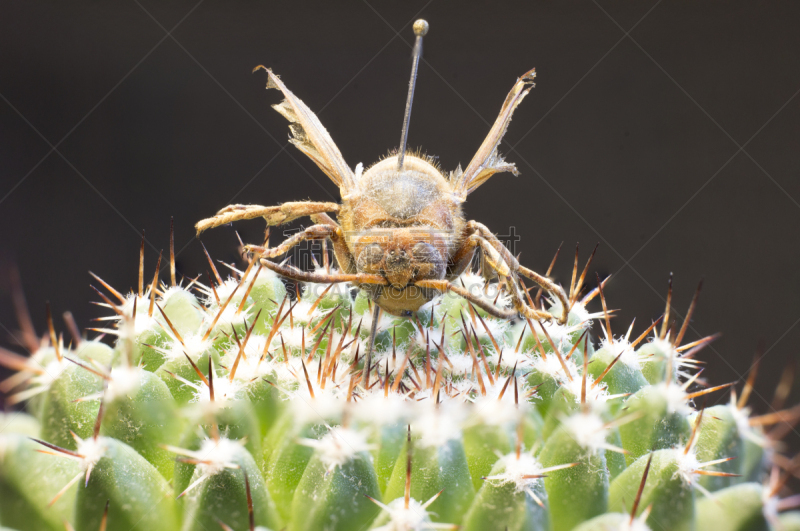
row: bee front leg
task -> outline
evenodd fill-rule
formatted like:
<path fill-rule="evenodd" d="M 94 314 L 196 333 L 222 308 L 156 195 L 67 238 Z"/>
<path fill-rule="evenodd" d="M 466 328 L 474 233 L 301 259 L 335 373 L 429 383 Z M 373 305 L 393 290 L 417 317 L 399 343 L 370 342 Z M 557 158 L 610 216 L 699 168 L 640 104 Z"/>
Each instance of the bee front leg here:
<path fill-rule="evenodd" d="M 340 207 L 337 203 L 327 202 L 320 202 L 303 201 L 299 202 L 288 202 L 277 206 L 245 205 L 237 204 L 226 207 L 219 211 L 215 216 L 202 220 L 195 225 L 198 235 L 206 230 L 230 223 L 234 221 L 263 217 L 270 226 L 285 223 L 301 217 L 328 212 L 338 212 Z"/>

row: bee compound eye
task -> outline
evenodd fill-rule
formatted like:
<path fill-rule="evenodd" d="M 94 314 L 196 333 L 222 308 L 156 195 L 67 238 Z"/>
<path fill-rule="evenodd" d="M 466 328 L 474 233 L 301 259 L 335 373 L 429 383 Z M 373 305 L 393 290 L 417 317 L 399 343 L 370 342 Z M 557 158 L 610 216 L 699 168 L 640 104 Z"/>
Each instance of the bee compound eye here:
<path fill-rule="evenodd" d="M 436 259 L 438 254 L 435 248 L 431 245 L 427 243 L 421 242 L 416 244 L 415 244 L 412 251 L 414 259 L 418 262 L 430 262 Z"/>
<path fill-rule="evenodd" d="M 417 272 L 417 278 L 443 278 L 444 273 L 445 263 L 437 249 L 429 243 L 419 242 L 412 249 L 415 265 Z"/>
<path fill-rule="evenodd" d="M 374 243 L 366 246 L 362 251 L 359 256 L 359 261 L 365 264 L 375 264 L 379 262 L 383 259 L 384 253 L 383 248 L 378 244 Z"/>

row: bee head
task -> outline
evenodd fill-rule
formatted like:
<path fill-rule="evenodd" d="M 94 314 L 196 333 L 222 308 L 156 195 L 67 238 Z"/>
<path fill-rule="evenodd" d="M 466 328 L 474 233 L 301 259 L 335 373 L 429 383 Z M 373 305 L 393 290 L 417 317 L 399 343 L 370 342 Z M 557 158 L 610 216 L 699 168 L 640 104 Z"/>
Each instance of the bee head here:
<path fill-rule="evenodd" d="M 446 262 L 444 255 L 438 248 L 435 234 L 423 228 L 413 227 L 409 228 L 371 229 L 361 237 L 356 245 L 357 267 L 360 272 L 383 275 L 393 287 L 403 289 L 415 280 L 428 279 L 440 279 L 444 277 Z"/>

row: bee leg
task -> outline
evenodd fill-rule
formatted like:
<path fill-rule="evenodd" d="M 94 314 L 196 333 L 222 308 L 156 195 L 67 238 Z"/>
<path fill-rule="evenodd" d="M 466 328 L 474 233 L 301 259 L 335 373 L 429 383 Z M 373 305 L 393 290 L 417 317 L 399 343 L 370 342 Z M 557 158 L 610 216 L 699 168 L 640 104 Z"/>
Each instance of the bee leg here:
<path fill-rule="evenodd" d="M 288 202 L 281 205 L 265 207 L 260 205 L 245 205 L 237 204 L 226 207 L 219 211 L 215 216 L 198 222 L 195 226 L 198 235 L 206 230 L 240 220 L 262 217 L 266 220 L 268 225 L 278 225 L 305 216 L 309 216 L 326 212 L 339 212 L 339 204 L 330 202 L 317 202 L 304 201 L 300 202 Z"/>
<path fill-rule="evenodd" d="M 568 300 L 564 291 L 561 287 L 553 282 L 549 279 L 519 264 L 518 272 L 522 275 L 528 278 L 538 285 L 546 291 L 556 296 L 562 304 L 562 318 L 559 320 L 560 324 L 566 324 L 571 305 Z"/>
<path fill-rule="evenodd" d="M 485 263 L 490 265 L 502 276 L 509 276 L 508 270 L 514 274 L 520 274 L 530 279 L 545 290 L 558 298 L 562 305 L 562 315 L 559 321 L 562 325 L 566 323 L 570 306 L 565 293 L 562 288 L 550 280 L 519 264 L 517 260 L 499 239 L 484 225 L 475 221 L 469 221 L 466 227 L 474 233 L 468 238 L 480 245 Z M 532 310 L 528 305 L 523 302 L 515 282 L 508 282 L 514 304 Z M 503 264 L 499 263 L 498 258 L 502 260 Z"/>
<path fill-rule="evenodd" d="M 331 218 L 325 213 L 320 213 L 309 216 L 314 223 L 328 225 L 339 229 L 331 234 L 329 238 L 332 242 L 334 254 L 341 270 L 346 273 L 357 273 L 356 261 L 347 245 L 339 224 Z"/>
<path fill-rule="evenodd" d="M 341 230 L 338 226 L 334 226 L 318 224 L 319 225 L 313 225 L 300 232 L 296 233 L 277 246 L 269 248 L 260 246 L 250 245 L 245 246 L 245 251 L 259 255 L 263 258 L 274 258 L 283 255 L 293 247 L 307 240 L 316 240 L 325 239 L 333 237 L 342 239 Z"/>
<path fill-rule="evenodd" d="M 468 269 L 475 255 L 475 247 L 469 244 L 466 242 L 458 249 L 456 251 L 449 261 L 446 273 L 446 278 L 452 280 L 458 277 Z M 468 232 L 465 237 L 469 236 Z"/>
<path fill-rule="evenodd" d="M 548 312 L 547 312 L 533 308 L 523 301 L 522 294 L 516 280 L 516 274 L 511 277 L 502 277 L 503 280 L 507 289 L 511 294 L 511 299 L 514 306 L 521 314 L 528 318 L 540 320 L 543 319 L 549 321 L 553 319 L 553 316 Z"/>
<path fill-rule="evenodd" d="M 311 272 L 303 271 L 295 267 L 287 265 L 282 265 L 262 258 L 260 262 L 263 266 L 289 279 L 304 282 L 327 284 L 346 282 L 352 283 L 356 285 L 363 284 L 377 284 L 384 285 L 388 284 L 387 280 L 383 277 L 378 275 L 362 274 L 333 273 L 329 274 L 324 272 Z"/>
<path fill-rule="evenodd" d="M 443 293 L 450 291 L 464 298 L 493 316 L 502 319 L 511 319 L 517 317 L 518 309 L 513 309 L 501 308 L 470 292 L 466 289 L 456 285 L 446 280 L 419 280 L 414 282 L 414 285 L 423 288 L 434 289 Z M 533 317 L 538 319 L 539 317 Z"/>
<path fill-rule="evenodd" d="M 504 258 L 491 243 L 480 235 L 474 234 L 469 238 L 473 245 L 480 245 L 485 265 L 490 266 L 498 275 L 511 296 L 511 300 L 516 310 L 525 316 L 532 319 L 543 319 L 550 320 L 554 317 L 547 312 L 541 311 L 533 308 L 524 302 L 523 297 L 517 284 L 517 275 L 520 271 L 520 267 L 515 258 L 508 253 Z M 565 324 L 569 305 L 565 304 L 561 324 Z M 556 286 L 557 290 L 561 289 Z"/>
<path fill-rule="evenodd" d="M 347 282 L 373 284 L 386 284 L 386 280 L 382 276 L 363 274 L 357 274 L 354 267 L 348 269 L 348 263 L 352 265 L 354 261 L 345 244 L 345 240 L 340 226 L 325 214 L 319 214 L 311 217 L 322 222 L 293 235 L 276 247 L 272 248 L 255 245 L 245 245 L 245 252 L 258 256 L 267 268 L 294 280 L 319 283 L 326 283 Z M 344 273 L 330 273 L 306 272 L 291 266 L 284 266 L 265 260 L 269 258 L 273 258 L 283 255 L 293 247 L 306 240 L 319 240 L 322 239 L 329 239 L 333 242 L 337 260 L 344 269 Z"/>
<path fill-rule="evenodd" d="M 357 269 L 352 254 L 346 244 L 346 240 L 339 224 L 323 212 L 309 215 L 310 219 L 316 224 L 302 233 L 295 235 L 295 240 L 289 239 L 281 245 L 285 250 L 280 251 L 272 250 L 259 246 L 251 245 L 245 247 L 246 251 L 270 257 L 274 257 L 284 253 L 292 246 L 305 239 L 322 239 L 327 237 L 332 243 L 335 256 L 340 268 L 346 273 L 356 273 Z"/>

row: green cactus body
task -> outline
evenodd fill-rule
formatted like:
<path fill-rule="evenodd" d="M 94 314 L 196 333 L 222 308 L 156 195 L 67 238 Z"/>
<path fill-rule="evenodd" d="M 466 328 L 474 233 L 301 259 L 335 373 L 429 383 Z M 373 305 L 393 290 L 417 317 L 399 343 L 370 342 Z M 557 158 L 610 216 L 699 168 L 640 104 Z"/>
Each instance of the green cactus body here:
<path fill-rule="evenodd" d="M 198 330 L 203 320 L 204 313 L 202 305 L 193 294 L 178 287 L 172 287 L 165 291 L 160 306 L 161 309 L 179 334 L 184 335 L 192 333 Z"/>
<path fill-rule="evenodd" d="M 135 365 L 142 365 L 147 371 L 154 371 L 164 363 L 164 357 L 160 351 L 161 347 L 169 341 L 169 337 L 162 323 L 157 308 L 151 314 L 149 296 L 139 297 L 131 294 L 122 306 L 122 311 L 132 314 L 135 306 L 135 318 L 119 326 L 119 343 L 123 348 L 116 349 L 115 363 L 123 363 L 122 357 L 127 357 L 130 364 Z"/>
<path fill-rule="evenodd" d="M 365 435 L 351 430 L 336 428 L 320 440 L 306 441 L 315 451 L 304 471 L 292 501 L 290 531 L 311 531 L 322 529 L 333 531 L 366 528 L 379 512 L 379 508 L 374 505 L 367 496 L 377 500 L 381 499 L 377 476 L 372 465 L 372 459 Z"/>
<path fill-rule="evenodd" d="M 628 452 L 626 458 L 629 465 L 652 450 L 670 448 L 688 439 L 691 429 L 687 416 L 692 411 L 686 404 L 683 391 L 675 384 L 662 384 L 644 387 L 626 399 L 624 405 L 626 413 L 639 417 L 619 427 L 623 446 Z"/>
<path fill-rule="evenodd" d="M 183 355 L 182 345 L 178 344 L 174 348 L 180 350 L 162 364 L 156 373 L 164 382 L 167 386 L 175 401 L 180 405 L 184 405 L 191 401 L 195 398 L 197 387 L 201 384 L 202 380 L 193 367 L 192 362 L 203 373 L 204 377 L 208 377 L 208 361 L 210 356 L 216 367 L 219 361 L 219 354 L 217 350 L 209 346 L 203 346 L 201 352 L 190 351 L 191 362 Z"/>
<path fill-rule="evenodd" d="M 29 431 L 17 421 L 14 427 L 5 415 L 3 421 L 8 430 L 0 435 L 0 508 L 0 523 L 7 526 L 22 529 L 33 529 L 59 531 L 63 530 L 63 521 L 73 521 L 76 487 L 72 487 L 51 506 L 49 504 L 63 487 L 81 471 L 80 466 L 73 460 L 56 460 L 37 451 L 41 447 L 20 432 Z M 34 419 L 29 419 L 31 424 L 35 423 Z"/>
<path fill-rule="evenodd" d="M 299 299 L 288 296 L 280 278 L 257 264 L 214 286 L 164 286 L 144 294 L 114 297 L 115 347 L 84 339 L 71 348 L 43 346 L 29 358 L 0 352 L 0 360 L 21 372 L 11 378 L 16 400 L 25 401 L 32 416 L 0 415 L 0 524 L 23 531 L 62 530 L 64 520 L 80 531 L 98 529 L 108 501 L 108 529 L 142 528 L 160 530 L 248 529 L 251 513 L 257 529 L 423 531 L 456 525 L 465 530 L 631 531 L 725 529 L 748 531 L 800 530 L 797 513 L 779 514 L 796 500 L 779 497 L 765 469 L 778 457 L 769 419 L 792 419 L 791 411 L 754 418 L 745 399 L 697 411 L 696 362 L 671 334 L 612 338 L 608 321 L 598 351 L 588 330 L 595 318 L 584 306 L 596 293 L 573 303 L 565 326 L 549 320 L 499 320 L 451 293 L 423 306 L 416 315 L 402 318 L 379 312 L 369 371 L 364 370 L 373 313 L 365 293 L 319 285 L 304 285 Z M 494 301 L 496 286 L 469 272 L 459 278 Z M 560 301 L 543 301 L 548 312 L 560 317 Z M 509 309 L 510 299 L 501 291 L 497 305 Z"/>
<path fill-rule="evenodd" d="M 651 505 L 652 510 L 647 521 L 651 527 L 661 526 L 666 529 L 679 531 L 695 529 L 695 495 L 693 486 L 695 467 L 699 464 L 693 452 L 685 454 L 683 448 L 656 450 L 653 455 L 648 477 L 639 506 L 640 511 Z M 609 510 L 623 512 L 635 498 L 650 456 L 642 456 L 632 464 L 611 483 L 609 491 Z"/>
<path fill-rule="evenodd" d="M 109 505 L 108 526 L 112 529 L 129 529 L 135 526 L 155 530 L 177 530 L 179 520 L 171 490 L 163 476 L 131 447 L 112 438 L 101 437 L 96 440 L 88 439 L 78 446 L 78 452 L 86 455 L 85 466 L 92 465 L 87 485 L 79 485 L 76 500 L 75 522 L 78 529 L 98 529 L 107 501 Z"/>
<path fill-rule="evenodd" d="M 605 512 L 608 505 L 608 473 L 604 453 L 595 451 L 580 444 L 580 438 L 563 424 L 549 437 L 538 457 L 544 467 L 552 467 L 567 463 L 580 463 L 572 468 L 549 472 L 544 482 L 547 493 L 552 527 L 554 531 L 567 531 L 584 521 Z"/>
<path fill-rule="evenodd" d="M 478 424 L 464 429 L 463 443 L 474 487 L 477 492 L 483 484 L 482 478 L 490 473 L 498 457 L 498 453 L 505 454 L 511 451 L 513 442 L 508 433 L 503 427 L 483 424 Z"/>
<path fill-rule="evenodd" d="M 125 442 L 151 463 L 168 480 L 172 479 L 174 468 L 173 456 L 163 446 L 176 444 L 180 437 L 182 421 L 178 415 L 178 410 L 166 385 L 159 377 L 144 369 L 120 367 L 111 371 L 111 383 L 108 388 L 105 409 L 101 431 L 103 435 Z"/>
<path fill-rule="evenodd" d="M 250 402 L 242 399 L 228 401 L 222 405 L 210 405 L 211 413 L 221 433 L 232 439 L 240 439 L 245 441 L 245 446 L 252 456 L 263 456 L 262 443 L 258 419 Z M 213 428 L 204 423 L 207 432 Z M 257 458 L 256 462 L 260 464 L 261 460 Z"/>
<path fill-rule="evenodd" d="M 779 516 L 778 523 L 778 527 L 783 531 L 796 531 L 800 530 L 800 511 L 789 511 Z"/>
<path fill-rule="evenodd" d="M 173 484 L 174 496 L 181 507 L 185 501 L 185 497 L 178 497 L 189 487 L 196 468 L 196 464 L 189 461 L 178 459 L 174 459 Z M 182 434 L 181 438 L 177 447 L 185 451 L 194 452 L 199 451 L 203 443 L 207 438 L 206 434 L 200 426 L 193 430 L 188 430 Z"/>
<path fill-rule="evenodd" d="M 205 462 L 195 468 L 183 507 L 183 531 L 202 531 L 218 527 L 221 522 L 235 529 L 245 529 L 248 524 L 248 490 L 252 502 L 255 524 L 273 529 L 281 529 L 281 520 L 277 513 L 277 509 L 269 494 L 255 461 L 248 451 L 238 442 L 223 437 L 217 440 L 205 439 L 198 450 L 192 453 Z"/>
<path fill-rule="evenodd" d="M 284 520 L 290 520 L 292 503 L 296 489 L 313 454 L 313 449 L 299 443 L 298 438 L 318 438 L 324 435 L 326 429 L 324 425 L 313 423 L 307 424 L 298 422 L 292 411 L 287 410 L 269 432 L 264 442 L 264 447 L 267 448 L 264 458 L 262 470 L 270 492 L 277 505 L 279 513 Z"/>
<path fill-rule="evenodd" d="M 764 467 L 768 464 L 768 459 L 765 453 L 763 444 L 766 444 L 765 438 L 761 440 L 765 442 L 759 444 L 749 439 L 745 439 L 744 444 L 744 450 L 742 460 L 743 477 L 745 481 L 758 481 L 762 479 L 763 471 Z"/>
<path fill-rule="evenodd" d="M 94 362 L 102 366 L 110 364 L 114 356 L 114 350 L 107 345 L 99 341 L 84 340 L 74 349 L 72 357 L 90 363 Z"/>
<path fill-rule="evenodd" d="M 447 423 L 442 419 L 438 425 L 431 427 L 432 433 L 414 440 L 411 481 L 411 497 L 426 500 L 443 491 L 429 509 L 434 521 L 440 522 L 459 523 L 467 510 L 475 494 L 461 437 L 450 438 L 443 434 L 441 429 Z M 404 447 L 397 462 L 386 490 L 385 497 L 390 500 L 403 497 L 406 474 L 406 448 Z M 439 415 L 434 411 L 434 417 Z"/>
<path fill-rule="evenodd" d="M 705 408 L 697 434 L 696 452 L 698 460 L 706 462 L 744 454 L 744 442 L 739 435 L 739 430 L 735 417 L 736 413 L 729 404 Z M 744 464 L 742 460 L 733 459 L 718 464 L 714 467 L 717 471 L 734 475 L 730 476 L 703 476 L 698 480 L 699 484 L 707 490 L 712 492 L 741 482 Z M 696 414 L 689 418 L 693 427 L 697 425 L 700 414 Z"/>
<path fill-rule="evenodd" d="M 537 408 L 543 415 L 547 415 L 554 397 L 560 386 L 559 381 L 554 375 L 544 372 L 538 371 L 535 367 L 529 372 L 527 380 L 529 385 L 537 388 L 537 395 L 538 399 Z"/>
<path fill-rule="evenodd" d="M 377 426 L 373 428 L 369 439 L 372 446 L 371 452 L 373 457 L 373 462 L 376 473 L 379 489 L 384 494 L 389 481 L 399 456 L 400 456 L 406 439 L 406 428 L 403 424 L 397 423 L 395 424 Z"/>
<path fill-rule="evenodd" d="M 635 521 L 631 526 L 631 519 L 629 515 L 611 512 L 597 516 L 575 527 L 573 531 L 651 531 L 649 527 L 644 523 L 640 521 Z"/>
<path fill-rule="evenodd" d="M 70 433 L 74 433 L 84 439 L 91 435 L 99 409 L 99 400 L 80 400 L 86 397 L 100 394 L 103 390 L 103 381 L 100 377 L 77 366 L 70 365 L 65 367 L 58 377 L 51 383 L 42 406 L 40 420 L 42 424 L 41 437 L 49 442 L 68 449 L 76 449 L 76 442 Z"/>
<path fill-rule="evenodd" d="M 468 531 L 478 531 L 488 529 L 507 529 L 511 531 L 533 531 L 550 528 L 550 517 L 547 502 L 547 496 L 542 479 L 530 477 L 542 474 L 542 467 L 533 456 L 509 454 L 500 459 L 491 470 L 491 474 L 486 477 L 477 493 L 475 500 L 464 518 L 462 528 Z"/>
<path fill-rule="evenodd" d="M 283 401 L 280 392 L 263 378 L 258 378 L 253 381 L 248 383 L 244 390 L 246 394 L 245 400 L 250 403 L 257 418 L 257 423 L 260 430 L 260 435 L 259 440 L 262 440 L 277 421 L 281 414 L 283 409 Z"/>
<path fill-rule="evenodd" d="M 279 277 L 272 272 L 266 269 L 261 269 L 254 278 L 250 296 L 253 302 L 252 311 L 254 315 L 260 311 L 265 315 L 273 313 L 277 307 L 286 296 L 286 289 Z M 266 319 L 257 323 L 256 322 L 255 333 L 266 334 L 269 330 L 270 320 Z"/>
<path fill-rule="evenodd" d="M 603 381 L 606 385 L 609 393 L 613 395 L 622 394 L 632 394 L 649 385 L 641 370 L 638 358 L 639 353 L 627 348 L 626 342 L 620 346 L 619 342 L 613 345 L 607 345 L 595 352 L 592 358 L 592 362 L 589 366 L 589 372 L 593 378 L 599 377 L 618 356 L 619 359 L 604 377 Z"/>
<path fill-rule="evenodd" d="M 696 507 L 697 511 L 696 529 L 723 529 L 731 531 L 769 531 L 770 527 L 765 515 L 764 504 L 764 487 L 758 484 L 750 483 L 745 483 L 718 490 L 713 497 L 704 497 L 697 501 Z"/>
<path fill-rule="evenodd" d="M 675 381 L 682 369 L 682 364 L 680 359 L 680 355 L 676 350 L 675 346 L 667 339 L 660 337 L 656 337 L 651 340 L 652 341 L 641 346 L 637 352 L 641 361 L 642 374 L 647 380 L 652 385 L 666 381 Z M 671 369 L 671 374 L 667 374 L 669 369 Z"/>

